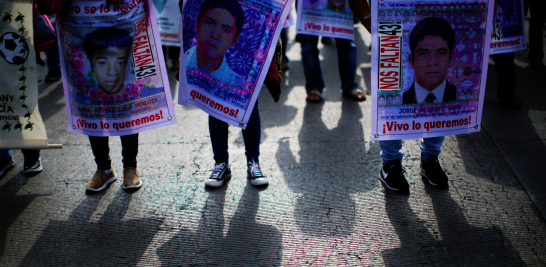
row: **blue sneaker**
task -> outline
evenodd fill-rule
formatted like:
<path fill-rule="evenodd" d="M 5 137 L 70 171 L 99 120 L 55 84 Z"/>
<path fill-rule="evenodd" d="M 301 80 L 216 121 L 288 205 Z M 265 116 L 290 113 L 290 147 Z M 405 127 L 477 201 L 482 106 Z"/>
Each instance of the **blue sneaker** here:
<path fill-rule="evenodd" d="M 217 187 L 218 187 L 222 186 L 224 181 L 230 179 L 231 177 L 231 171 L 228 164 L 226 163 L 219 163 L 217 164 L 216 164 L 214 169 L 210 177 L 205 183 L 206 186 Z"/>
<path fill-rule="evenodd" d="M 247 167 L 248 178 L 249 178 L 251 184 L 255 186 L 266 185 L 270 182 L 269 181 L 268 178 L 264 175 L 260 168 L 259 163 L 252 159 L 252 161 L 249 161 Z"/>
<path fill-rule="evenodd" d="M 11 157 L 4 159 L 0 159 L 0 176 L 1 176 L 7 171 L 14 167 L 14 161 L 12 157 Z"/>

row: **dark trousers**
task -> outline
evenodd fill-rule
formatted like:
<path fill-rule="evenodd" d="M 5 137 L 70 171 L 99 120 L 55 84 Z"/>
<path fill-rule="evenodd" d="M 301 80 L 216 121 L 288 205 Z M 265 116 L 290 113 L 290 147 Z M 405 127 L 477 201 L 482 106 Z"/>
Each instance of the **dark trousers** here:
<path fill-rule="evenodd" d="M 89 136 L 91 147 L 98 169 L 105 170 L 111 170 L 111 160 L 109 154 L 109 137 L 103 137 Z M 136 168 L 137 167 L 138 141 L 138 134 L 134 134 L 130 135 L 122 136 L 121 137 L 123 164 L 124 168 L 132 167 Z"/>
<path fill-rule="evenodd" d="M 544 24 L 546 21 L 546 1 L 542 0 L 529 0 L 528 3 L 530 12 L 529 31 L 529 48 L 530 52 L 528 56 L 529 60 L 533 60 L 537 58 L 543 59 L 544 55 L 543 48 L 543 34 Z"/>
<path fill-rule="evenodd" d="M 215 163 L 228 163 L 229 158 L 228 149 L 228 124 L 209 115 L 209 129 L 214 157 Z M 258 106 L 258 102 L 257 101 L 249 119 L 246 129 L 242 131 L 245 146 L 247 161 L 251 161 L 253 159 L 258 162 L 261 133 L 261 125 Z"/>
<path fill-rule="evenodd" d="M 288 28 L 283 28 L 280 35 L 281 40 L 282 44 L 282 62 L 288 63 L 289 61 L 288 57 L 286 55 L 286 50 L 288 42 Z"/>
<path fill-rule="evenodd" d="M 499 99 L 510 99 L 515 97 L 515 92 L 516 84 L 517 80 L 515 72 L 515 67 L 514 63 L 515 53 L 514 52 L 510 53 L 507 53 L 491 55 L 495 63 L 495 68 L 497 79 L 497 95 Z"/>

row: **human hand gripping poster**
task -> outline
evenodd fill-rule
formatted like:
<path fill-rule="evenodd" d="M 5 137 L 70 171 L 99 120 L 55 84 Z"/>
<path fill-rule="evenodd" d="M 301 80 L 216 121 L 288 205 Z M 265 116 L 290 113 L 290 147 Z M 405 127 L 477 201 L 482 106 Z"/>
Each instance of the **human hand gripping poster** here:
<path fill-rule="evenodd" d="M 304 34 L 340 38 L 354 40 L 354 26 L 353 15 L 347 2 L 347 0 L 301 0 L 297 2 L 297 18 L 296 29 L 298 34 Z"/>
<path fill-rule="evenodd" d="M 65 97 L 69 126 L 68 131 L 95 136 L 118 136 L 132 134 L 176 123 L 175 115 L 157 27 L 154 12 L 149 12 L 150 20 L 146 20 L 146 8 L 152 8 L 149 0 L 150 6 L 145 6 L 144 0 L 131 0 L 118 5 L 106 5 L 104 1 L 73 1 L 63 20 L 63 28 L 58 30 L 63 32 L 59 35 L 59 40 Z"/>
<path fill-rule="evenodd" d="M 524 13 L 524 9 L 523 0 L 497 0 L 496 11 L 493 18 L 492 34 L 490 48 L 490 54 L 495 54 L 513 52 L 522 50 L 526 48 Z"/>
<path fill-rule="evenodd" d="M 198 107 L 212 116 L 235 126 L 245 129 L 252 110 L 257 99 L 272 59 L 280 32 L 292 4 L 293 0 L 247 0 L 243 1 L 233 0 L 190 0 L 184 2 L 182 18 L 183 24 L 181 66 L 186 66 L 186 76 L 180 74 L 180 82 L 179 105 L 188 103 Z"/>
<path fill-rule="evenodd" d="M 372 140 L 395 140 L 453 135 L 480 131 L 483 100 L 486 82 L 494 0 L 415 1 L 401 0 L 393 0 L 384 2 L 372 1 L 372 7 L 372 20 L 372 62 L 378 62 L 372 65 Z"/>

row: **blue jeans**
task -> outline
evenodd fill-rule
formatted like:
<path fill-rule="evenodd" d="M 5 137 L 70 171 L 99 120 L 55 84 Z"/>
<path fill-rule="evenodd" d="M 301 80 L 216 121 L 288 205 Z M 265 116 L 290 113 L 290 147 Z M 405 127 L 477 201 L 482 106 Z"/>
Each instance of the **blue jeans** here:
<path fill-rule="evenodd" d="M 322 92 L 325 86 L 321 70 L 319 58 L 319 51 L 317 47 L 318 43 L 318 36 L 299 34 L 301 39 L 301 50 L 304 73 L 306 80 L 306 85 L 305 85 L 307 92 L 314 90 L 318 90 Z M 342 84 L 341 87 L 343 94 L 349 94 L 352 89 L 358 88 L 358 84 L 355 82 L 357 62 L 357 49 L 353 41 L 345 39 L 334 38 L 336 42 L 338 61 L 338 69 Z"/>
<path fill-rule="evenodd" d="M 40 150 L 21 150 L 25 158 L 26 157 L 30 156 L 34 157 L 38 157 L 39 155 Z M 10 150 L 8 149 L 0 149 L 0 160 L 3 159 L 11 158 L 12 156 L 12 154 Z"/>
<path fill-rule="evenodd" d="M 379 141 L 380 146 L 382 150 L 380 155 L 384 163 L 395 160 L 402 160 L 404 154 L 400 150 L 402 147 L 402 140 L 390 140 L 386 141 Z M 424 162 L 428 162 L 428 157 L 432 155 L 439 156 L 441 149 L 445 137 L 440 137 L 423 138 L 421 142 L 420 148 L 421 152 L 421 158 Z"/>
<path fill-rule="evenodd" d="M 228 147 L 228 124 L 209 115 L 209 130 L 215 163 L 228 163 L 229 158 Z M 259 162 L 259 150 L 261 134 L 261 125 L 258 105 L 257 101 L 249 119 L 246 129 L 242 130 L 243 138 L 245 145 L 245 154 L 247 158 L 247 162 L 253 159 L 257 162 Z"/>

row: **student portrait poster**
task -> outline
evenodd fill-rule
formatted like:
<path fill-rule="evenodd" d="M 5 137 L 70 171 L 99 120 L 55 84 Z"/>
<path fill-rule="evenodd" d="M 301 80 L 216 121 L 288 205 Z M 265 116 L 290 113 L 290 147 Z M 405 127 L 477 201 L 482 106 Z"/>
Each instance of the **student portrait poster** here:
<path fill-rule="evenodd" d="M 94 136 L 119 136 L 137 133 L 176 123 L 173 104 L 154 12 L 149 12 L 150 20 L 146 20 L 146 8 L 152 11 L 151 2 L 147 8 L 144 0 L 132 0 L 119 5 L 105 5 L 103 1 L 73 1 L 68 12 L 63 18 L 63 28 L 57 31 L 65 31 L 58 35 L 66 105 L 68 118 L 68 131 Z"/>
<path fill-rule="evenodd" d="M 443 136 L 476 132 L 481 130 L 481 118 L 487 73 L 494 0 L 413 1 L 403 0 L 383 2 L 373 1 L 372 6 L 372 20 L 372 62 L 377 62 L 372 67 L 372 140 L 395 140 Z"/>
<path fill-rule="evenodd" d="M 301 0 L 297 2 L 297 18 L 296 27 L 297 33 L 320 36 L 339 38 L 354 40 L 354 24 L 352 12 L 346 0 Z"/>
<path fill-rule="evenodd" d="M 0 1 L 0 10 L 2 18 L 0 22 L 0 149 L 41 149 L 48 148 L 48 140 L 46 132 L 38 107 L 38 93 L 36 55 L 34 47 L 32 1 Z"/>
<path fill-rule="evenodd" d="M 181 17 L 178 4 L 178 0 L 153 0 L 153 4 L 157 21 L 157 24 L 159 31 L 162 45 L 169 46 L 180 47 L 180 17 Z"/>
<path fill-rule="evenodd" d="M 198 107 L 212 116 L 229 124 L 245 129 L 269 68 L 281 30 L 293 1 L 273 0 L 189 0 L 184 2 L 182 18 L 183 22 L 181 65 L 186 67 L 186 77 L 180 74 L 179 93 L 179 105 L 188 103 Z"/>
<path fill-rule="evenodd" d="M 524 12 L 524 0 L 497 0 L 496 12 L 493 18 L 493 24 L 490 48 L 490 54 L 494 54 L 514 52 L 522 50 L 526 48 L 526 46 Z"/>

